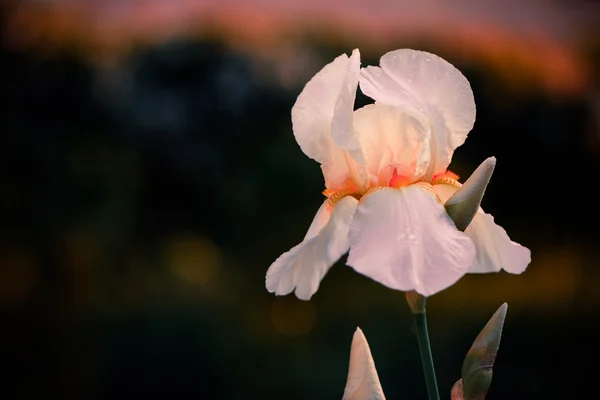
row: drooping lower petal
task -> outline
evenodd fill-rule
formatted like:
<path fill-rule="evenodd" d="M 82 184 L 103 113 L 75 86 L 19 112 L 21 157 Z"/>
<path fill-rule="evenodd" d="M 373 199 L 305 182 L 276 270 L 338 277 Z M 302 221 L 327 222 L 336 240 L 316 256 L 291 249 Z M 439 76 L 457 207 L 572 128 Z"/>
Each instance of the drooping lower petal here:
<path fill-rule="evenodd" d="M 358 201 L 354 198 L 349 196 L 340 200 L 333 209 L 331 216 L 324 226 L 315 234 L 318 227 L 325 219 L 317 214 L 304 241 L 282 255 L 272 264 L 267 272 L 266 281 L 267 290 L 278 295 L 286 295 L 295 290 L 296 296 L 303 300 L 309 300 L 318 289 L 321 281 L 333 264 L 349 250 L 348 233 L 349 225 L 355 211 Z M 328 212 L 326 203 L 322 208 L 323 212 Z"/>
<path fill-rule="evenodd" d="M 511 240 L 505 230 L 494 222 L 494 217 L 486 213 L 480 208 L 478 212 L 469 226 L 464 232 L 471 237 L 477 249 L 477 254 L 475 263 L 468 273 L 483 273 L 498 272 L 503 269 L 508 272 L 514 274 L 520 274 L 525 271 L 531 260 L 531 253 L 529 249 Z"/>
<path fill-rule="evenodd" d="M 374 363 L 368 343 L 361 329 L 357 328 L 353 337 L 350 358 L 348 376 L 347 381 L 342 400 L 385 400 L 385 398 Z"/>
<path fill-rule="evenodd" d="M 531 261 L 531 254 L 529 249 L 511 240 L 504 229 L 495 223 L 493 216 L 484 212 L 480 207 L 475 216 L 464 232 L 473 240 L 477 252 L 475 262 L 468 273 L 483 273 L 498 272 L 503 269 L 509 273 L 518 274 L 522 273 L 527 267 Z M 442 184 L 433 186 L 440 197 L 444 202 L 456 192 L 457 188 L 450 185 Z"/>
<path fill-rule="evenodd" d="M 349 235 L 351 247 L 347 263 L 358 272 L 393 289 L 405 291 L 414 290 L 422 295 L 429 296 L 450 286 L 467 273 L 473 264 L 475 257 L 475 248 L 472 241 L 465 233 L 458 231 L 445 211 L 443 206 L 431 188 L 417 184 L 400 188 L 382 188 L 363 197 L 358 206 L 350 227 Z"/>
<path fill-rule="evenodd" d="M 325 200 L 318 210 L 309 227 L 303 241 L 306 241 L 314 237 L 326 226 L 330 219 L 333 209 L 329 204 L 328 200 Z"/>

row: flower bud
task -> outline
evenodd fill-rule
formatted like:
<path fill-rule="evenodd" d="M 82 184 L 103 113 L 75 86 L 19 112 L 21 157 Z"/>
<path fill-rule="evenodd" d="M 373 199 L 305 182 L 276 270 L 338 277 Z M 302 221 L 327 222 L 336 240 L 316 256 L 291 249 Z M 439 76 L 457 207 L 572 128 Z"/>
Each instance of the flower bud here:
<path fill-rule="evenodd" d="M 491 383 L 493 373 L 492 369 L 500 343 L 502 330 L 507 310 L 507 305 L 505 302 L 495 313 L 475 340 L 464 361 L 462 369 L 462 395 L 464 400 L 484 400 Z"/>
<path fill-rule="evenodd" d="M 446 201 L 445 206 L 446 211 L 460 231 L 464 231 L 468 226 L 479 209 L 481 201 L 493 172 L 496 162 L 495 157 L 489 157 L 478 167 L 464 184 Z"/>
<path fill-rule="evenodd" d="M 463 394 L 462 379 L 459 379 L 453 386 L 451 390 L 451 400 L 464 400 L 463 398 Z"/>

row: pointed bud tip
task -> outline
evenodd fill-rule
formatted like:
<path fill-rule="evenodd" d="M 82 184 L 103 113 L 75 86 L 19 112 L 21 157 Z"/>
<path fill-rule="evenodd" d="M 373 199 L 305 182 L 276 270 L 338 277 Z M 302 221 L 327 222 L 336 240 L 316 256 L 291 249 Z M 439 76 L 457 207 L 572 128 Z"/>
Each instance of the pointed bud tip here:
<path fill-rule="evenodd" d="M 467 399 L 483 399 L 491 383 L 493 374 L 493 367 L 499 347 L 504 323 L 508 306 L 506 302 L 499 307 L 479 334 L 475 340 L 464 361 L 462 371 L 462 380 L 464 396 Z"/>
<path fill-rule="evenodd" d="M 496 168 L 496 157 L 488 157 L 476 168 L 479 169 L 487 175 L 489 174 L 490 176 L 494 172 L 494 168 Z"/>
<path fill-rule="evenodd" d="M 497 160 L 496 157 L 492 156 L 491 156 L 484 160 L 484 163 L 491 164 L 489 165 L 495 166 Z"/>
<path fill-rule="evenodd" d="M 501 330 L 503 324 L 506 317 L 507 311 L 508 306 L 506 302 L 499 307 L 490 319 L 490 321 L 488 321 L 488 325 L 493 324 L 499 324 Z"/>
<path fill-rule="evenodd" d="M 502 311 L 505 315 L 506 314 L 508 306 L 509 305 L 505 302 L 499 307 L 498 311 Z"/>
<path fill-rule="evenodd" d="M 357 327 L 353 335 L 353 343 L 363 342 L 367 342 L 364 333 L 361 329 L 360 327 Z"/>
<path fill-rule="evenodd" d="M 361 329 L 357 326 L 353 339 L 351 348 L 347 381 L 342 400 L 360 400 L 385 399 L 370 349 L 365 337 Z"/>
<path fill-rule="evenodd" d="M 482 175 L 491 177 L 494 172 L 494 170 L 496 167 L 496 157 L 488 157 L 481 163 L 477 169 L 481 171 Z M 488 180 L 489 182 L 489 177 Z"/>

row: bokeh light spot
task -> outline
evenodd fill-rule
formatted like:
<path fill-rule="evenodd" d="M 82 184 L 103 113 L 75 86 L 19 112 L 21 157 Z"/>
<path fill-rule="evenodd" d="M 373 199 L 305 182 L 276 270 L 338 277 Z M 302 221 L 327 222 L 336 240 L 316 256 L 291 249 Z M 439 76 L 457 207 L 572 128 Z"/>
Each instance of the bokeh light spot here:
<path fill-rule="evenodd" d="M 273 303 L 271 313 L 271 321 L 276 330 L 280 333 L 286 334 L 293 337 L 302 335 L 308 333 L 312 328 L 316 321 L 316 311 L 314 305 L 309 302 L 299 300 L 292 296 L 278 297 Z"/>
<path fill-rule="evenodd" d="M 25 302 L 32 292 L 38 279 L 36 266 L 32 257 L 23 250 L 15 250 L 0 259 L 0 305 L 8 307 L 16 307 Z"/>
<path fill-rule="evenodd" d="M 167 245 L 167 252 L 168 262 L 174 274 L 186 282 L 193 285 L 204 285 L 213 277 L 220 266 L 222 258 L 220 250 L 212 241 L 207 238 L 198 236 L 188 236 L 184 237 L 173 238 Z"/>

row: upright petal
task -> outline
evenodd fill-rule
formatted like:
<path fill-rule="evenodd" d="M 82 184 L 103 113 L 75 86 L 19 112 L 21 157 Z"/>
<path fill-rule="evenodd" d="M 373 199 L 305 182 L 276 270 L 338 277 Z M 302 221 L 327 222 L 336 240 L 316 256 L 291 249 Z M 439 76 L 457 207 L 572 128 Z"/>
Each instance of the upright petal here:
<path fill-rule="evenodd" d="M 371 104 L 354 111 L 354 124 L 365 159 L 365 167 L 372 180 L 379 185 L 386 186 L 393 175 L 394 170 L 399 174 L 411 179 L 417 179 L 425 173 L 429 164 L 429 148 L 426 142 L 428 136 L 427 129 L 419 120 L 405 113 L 396 107 L 379 104 Z"/>
<path fill-rule="evenodd" d="M 349 179 L 360 181 L 364 176 L 355 177 L 361 170 L 356 164 L 360 165 L 363 161 L 362 153 L 352 126 L 352 115 L 358 81 L 358 76 L 360 65 L 360 55 L 358 50 L 354 50 L 350 58 L 343 54 L 327 65 L 308 82 L 295 103 L 292 110 L 293 131 L 297 141 L 305 154 L 322 164 L 322 168 L 325 178 L 327 187 L 333 189 L 341 189 L 346 185 Z"/>
<path fill-rule="evenodd" d="M 385 400 L 385 398 L 374 363 L 368 343 L 361 329 L 357 328 L 353 337 L 350 357 L 348 377 L 342 400 Z"/>
<path fill-rule="evenodd" d="M 519 244 L 511 240 L 504 229 L 500 226 L 495 224 L 493 216 L 484 212 L 480 207 L 472 221 L 466 229 L 465 232 L 474 242 L 476 249 L 476 259 L 469 273 L 483 273 L 498 272 L 503 269 L 509 273 L 518 274 L 522 273 L 527 267 L 531 261 L 531 255 L 530 250 Z M 434 186 L 435 190 L 444 202 L 448 199 L 456 192 L 457 188 L 450 185 L 443 184 Z"/>
<path fill-rule="evenodd" d="M 266 281 L 266 286 L 269 292 L 273 292 L 278 295 L 286 295 L 295 290 L 296 296 L 303 300 L 309 300 L 318 289 L 321 281 L 333 264 L 349 250 L 348 233 L 349 225 L 355 211 L 358 201 L 354 198 L 349 196 L 340 200 L 333 209 L 331 216 L 324 226 L 315 234 L 316 230 L 326 218 L 317 214 L 304 241 L 282 255 L 272 264 L 267 272 Z M 321 212 L 327 212 L 328 205 L 324 205 Z"/>
<path fill-rule="evenodd" d="M 431 188 L 417 184 L 400 188 L 382 188 L 362 198 L 352 221 L 349 234 L 351 247 L 348 262 L 355 270 L 393 289 L 405 291 L 413 290 L 425 296 L 429 296 L 450 286 L 467 273 L 473 264 L 475 257 L 475 248 L 472 241 L 465 233 L 458 231 L 445 211 L 443 206 Z"/>
<path fill-rule="evenodd" d="M 348 151 L 351 156 L 360 164 L 364 164 L 364 160 L 359 141 L 353 126 L 353 118 L 354 106 L 360 71 L 360 56 L 359 51 L 355 48 L 349 60 L 339 96 L 338 97 L 335 106 L 332 124 L 332 133 L 337 146 Z"/>
<path fill-rule="evenodd" d="M 429 176 L 443 171 L 449 165 L 454 150 L 464 142 L 475 121 L 475 104 L 470 84 L 458 69 L 440 57 L 426 52 L 406 49 L 387 52 L 380 60 L 380 67 L 369 67 L 361 69 L 360 86 L 364 93 L 378 102 L 398 107 L 410 113 L 426 115 L 430 125 L 430 150 L 432 155 Z"/>

